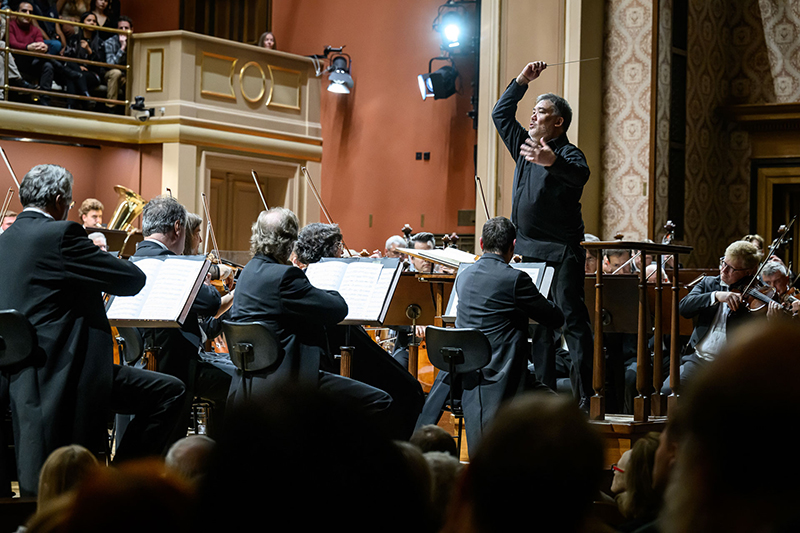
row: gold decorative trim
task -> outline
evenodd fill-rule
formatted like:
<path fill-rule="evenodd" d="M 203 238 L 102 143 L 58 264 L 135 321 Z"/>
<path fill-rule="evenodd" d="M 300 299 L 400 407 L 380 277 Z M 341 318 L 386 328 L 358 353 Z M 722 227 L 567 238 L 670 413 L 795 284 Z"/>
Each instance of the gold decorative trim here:
<path fill-rule="evenodd" d="M 268 65 L 271 81 L 270 92 L 265 105 L 269 107 L 276 107 L 301 111 L 300 102 L 300 80 L 301 72 L 296 70 L 273 66 L 274 65 Z M 275 79 L 274 72 L 283 72 L 297 75 L 297 80 L 295 88 L 297 89 L 296 102 L 292 106 L 291 104 L 277 103 L 272 101 L 274 95 Z"/>
<path fill-rule="evenodd" d="M 147 50 L 146 69 L 146 92 L 163 92 L 164 72 L 164 48 L 152 48 Z M 151 87 L 151 54 L 157 53 L 160 57 L 160 72 L 159 83 L 157 87 Z"/>
<path fill-rule="evenodd" d="M 201 96 L 213 96 L 232 100 L 236 102 L 236 97 L 233 85 L 233 80 L 235 72 L 235 67 L 238 60 L 239 59 L 214 53 L 202 52 L 201 67 Z M 206 57 L 228 61 L 230 62 L 229 82 L 230 88 L 230 93 L 220 93 L 215 91 L 211 91 L 203 89 L 203 76 L 205 72 L 205 63 Z"/>
<path fill-rule="evenodd" d="M 250 103 L 257 103 L 264 95 L 266 91 L 266 77 L 264 71 L 260 65 L 260 64 L 254 61 L 251 61 L 242 66 L 239 73 L 239 85 L 243 98 Z M 260 75 L 262 83 L 261 90 L 258 96 L 252 98 L 246 94 L 243 81 L 245 71 L 251 67 L 255 67 L 258 71 Z"/>

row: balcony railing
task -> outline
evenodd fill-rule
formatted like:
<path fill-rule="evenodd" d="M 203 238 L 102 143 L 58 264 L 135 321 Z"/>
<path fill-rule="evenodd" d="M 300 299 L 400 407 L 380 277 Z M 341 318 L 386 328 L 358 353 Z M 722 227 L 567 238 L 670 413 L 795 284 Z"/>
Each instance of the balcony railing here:
<path fill-rule="evenodd" d="M 4 70 L 3 99 L 8 100 L 9 91 L 45 96 L 115 105 L 122 105 L 126 111 L 131 100 L 133 46 L 132 31 L 103 27 L 26 13 L 21 13 L 9 10 L 0 10 L 0 16 L 6 19 L 5 31 L 3 36 L 4 46 L 0 51 L 4 56 Z M 20 17 L 59 24 L 66 24 L 82 28 L 87 28 L 108 33 L 127 35 L 126 57 L 124 65 L 107 63 L 11 48 L 9 39 L 11 19 Z M 50 88 L 30 88 L 14 86 L 9 84 L 9 55 L 18 56 L 27 56 L 49 61 L 75 63 L 86 66 L 98 67 L 108 69 L 117 69 L 123 71 L 126 79 L 125 88 L 125 100 L 113 99 L 54 91 Z"/>

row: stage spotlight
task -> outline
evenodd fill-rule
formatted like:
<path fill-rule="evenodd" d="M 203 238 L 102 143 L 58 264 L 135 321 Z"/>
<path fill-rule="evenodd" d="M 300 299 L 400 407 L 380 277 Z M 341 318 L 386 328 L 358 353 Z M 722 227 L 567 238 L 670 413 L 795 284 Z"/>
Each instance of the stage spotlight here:
<path fill-rule="evenodd" d="M 464 24 L 460 13 L 456 11 L 451 11 L 444 14 L 439 25 L 440 31 L 442 35 L 442 49 L 449 50 L 457 49 L 461 45 L 460 41 L 463 35 L 463 30 Z"/>
<path fill-rule="evenodd" d="M 339 94 L 349 94 L 354 85 L 354 82 L 350 74 L 350 63 L 345 55 L 339 55 L 332 58 L 330 67 L 328 68 L 330 84 L 327 88 L 328 91 Z"/>
<path fill-rule="evenodd" d="M 452 66 L 445 66 L 431 73 L 429 65 L 429 73 L 418 75 L 418 81 L 421 94 L 423 100 L 432 96 L 436 99 L 444 99 L 456 93 L 455 82 L 459 72 Z"/>

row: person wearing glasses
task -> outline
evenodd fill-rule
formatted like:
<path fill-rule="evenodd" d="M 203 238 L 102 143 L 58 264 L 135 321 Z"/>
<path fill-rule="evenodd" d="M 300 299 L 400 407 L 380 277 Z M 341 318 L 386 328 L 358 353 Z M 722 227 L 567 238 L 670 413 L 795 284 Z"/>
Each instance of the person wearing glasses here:
<path fill-rule="evenodd" d="M 720 258 L 719 275 L 704 277 L 680 302 L 679 309 L 681 316 L 688 319 L 697 319 L 689 342 L 687 355 L 682 356 L 680 371 L 680 378 L 682 387 L 704 366 L 716 357 L 727 338 L 727 323 L 729 315 L 743 306 L 741 293 L 736 291 L 737 287 L 747 283 L 756 272 L 759 265 L 759 252 L 755 245 L 745 241 L 736 241 L 725 249 L 725 255 Z M 662 391 L 667 394 L 671 392 L 668 377 L 663 384 Z"/>

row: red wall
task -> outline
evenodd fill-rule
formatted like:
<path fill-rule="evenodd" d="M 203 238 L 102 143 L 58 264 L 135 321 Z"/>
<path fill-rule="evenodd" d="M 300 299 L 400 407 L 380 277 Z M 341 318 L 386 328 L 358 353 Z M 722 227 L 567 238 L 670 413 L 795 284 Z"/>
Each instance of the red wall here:
<path fill-rule="evenodd" d="M 406 222 L 417 231 L 473 233 L 473 226 L 457 227 L 458 209 L 474 209 L 473 155 L 476 133 L 466 113 L 470 110 L 472 58 L 457 62 L 462 93 L 443 100 L 421 100 L 416 75 L 427 71 L 428 60 L 439 55 L 440 38 L 431 27 L 441 1 L 374 0 L 273 0 L 273 28 L 279 49 L 301 55 L 320 54 L 326 45 L 343 46 L 353 59 L 351 74 L 356 85 L 350 95 L 339 95 L 323 91 L 322 102 L 323 158 L 322 197 L 335 222 L 340 224 L 349 246 L 353 248 L 382 249 L 386 238 L 397 233 Z M 430 161 L 415 161 L 415 152 L 431 152 Z M 373 216 L 373 227 L 369 227 L 369 214 Z M 434 62 L 434 70 L 445 63 Z M 422 213 L 425 217 L 424 227 L 420 224 Z"/>
<path fill-rule="evenodd" d="M 147 32 L 177 30 L 180 26 L 180 0 L 122 0 L 121 13 L 132 18 L 134 22 L 134 31 L 143 33 Z"/>

